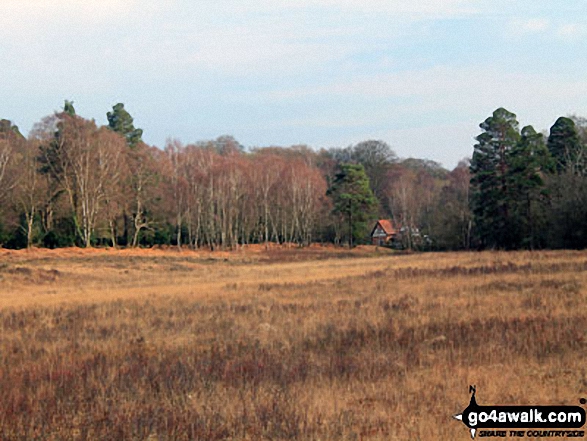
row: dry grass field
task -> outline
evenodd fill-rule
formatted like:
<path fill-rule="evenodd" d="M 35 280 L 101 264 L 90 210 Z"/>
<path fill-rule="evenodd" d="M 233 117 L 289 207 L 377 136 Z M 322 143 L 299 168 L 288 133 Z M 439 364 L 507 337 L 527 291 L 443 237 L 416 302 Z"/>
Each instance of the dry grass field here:
<path fill-rule="evenodd" d="M 578 404 L 579 397 L 587 397 L 587 252 L 495 252 L 397 255 L 365 248 L 354 251 L 260 249 L 227 253 L 204 253 L 167 251 L 43 250 L 0 253 L 0 440 L 186 440 L 191 439 L 214 440 L 446 440 L 469 439 L 467 428 L 450 417 L 467 407 L 469 384 L 476 384 L 479 404 Z"/>

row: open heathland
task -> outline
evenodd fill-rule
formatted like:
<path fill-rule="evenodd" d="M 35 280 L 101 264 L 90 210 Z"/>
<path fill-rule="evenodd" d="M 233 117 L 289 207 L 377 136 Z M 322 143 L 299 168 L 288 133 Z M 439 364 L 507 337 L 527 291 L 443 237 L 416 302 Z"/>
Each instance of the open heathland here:
<path fill-rule="evenodd" d="M 476 384 L 478 404 L 578 404 L 587 394 L 585 359 L 587 351 L 587 253 L 576 251 L 400 254 L 370 247 L 348 250 L 315 247 L 301 248 L 251 248 L 227 253 L 160 250 L 63 250 L 0 251 L 0 440 L 138 439 L 185 440 L 191 439 L 412 440 L 466 439 L 470 436 L 463 424 L 451 418 L 468 406 L 468 385 Z"/>

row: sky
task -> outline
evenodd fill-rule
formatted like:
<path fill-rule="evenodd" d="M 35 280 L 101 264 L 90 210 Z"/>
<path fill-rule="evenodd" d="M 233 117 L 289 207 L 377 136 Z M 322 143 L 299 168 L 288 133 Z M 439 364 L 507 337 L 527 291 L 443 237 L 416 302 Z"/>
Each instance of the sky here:
<path fill-rule="evenodd" d="M 314 148 L 345 147 L 371 138 L 388 142 L 399 156 L 432 159 L 451 169 L 471 154 L 480 123 L 501 106 L 517 114 L 520 127 L 531 124 L 539 131 L 547 131 L 558 117 L 574 114 L 587 117 L 587 1 L 506 0 L 155 0 L 2 0 L 0 19 L 0 117 L 12 120 L 26 134 L 34 123 L 62 108 L 65 99 L 72 100 L 78 114 L 106 125 L 106 113 L 118 102 L 124 103 L 148 143 L 162 148 L 170 137 L 187 144 L 230 134 L 246 147 L 308 145 Z"/>

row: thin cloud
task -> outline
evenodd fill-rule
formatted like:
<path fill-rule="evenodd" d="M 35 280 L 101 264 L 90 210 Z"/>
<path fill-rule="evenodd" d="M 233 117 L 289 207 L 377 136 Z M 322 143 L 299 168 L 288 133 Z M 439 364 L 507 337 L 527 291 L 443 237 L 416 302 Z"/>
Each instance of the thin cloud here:
<path fill-rule="evenodd" d="M 582 80 L 583 63 L 573 55 L 585 44 L 584 3 L 570 2 L 561 5 L 539 0 L 514 2 L 503 0 L 273 0 L 103 0 L 95 3 L 76 0 L 3 0 L 0 18 L 0 77 L 4 78 L 0 96 L 6 116 L 25 128 L 66 99 L 74 99 L 79 112 L 87 117 L 102 118 L 113 102 L 133 103 L 133 115 L 141 116 L 148 141 L 160 145 L 168 135 L 193 139 L 216 131 L 217 126 L 236 135 L 240 126 L 250 137 L 242 143 L 258 145 L 262 143 L 289 144 L 293 140 L 324 144 L 351 136 L 357 140 L 387 131 L 407 129 L 418 120 L 419 128 L 406 134 L 406 146 L 422 127 L 442 127 L 453 131 L 455 121 L 466 121 L 459 132 L 476 131 L 477 125 L 499 105 L 528 116 L 524 119 L 543 130 L 556 115 L 587 113 L 587 86 Z M 446 150 L 447 138 L 437 148 Z"/>
<path fill-rule="evenodd" d="M 88 2 L 76 0 L 58 0 L 54 1 L 34 0 L 3 0 L 2 5 L 2 14 L 0 14 L 0 24 L 4 27 L 8 27 L 12 31 L 34 31 L 38 25 L 42 25 L 41 29 L 66 22 L 71 26 L 75 26 L 80 22 L 92 26 L 100 26 L 107 20 L 124 17 L 134 11 L 139 12 L 141 8 L 137 0 L 101 0 L 97 2 Z M 62 30 L 67 33 L 67 25 Z"/>
<path fill-rule="evenodd" d="M 316 69 L 325 63 L 343 59 L 359 49 L 368 50 L 402 35 L 413 21 L 471 13 L 471 1 L 451 0 L 436 2 L 417 0 L 411 2 L 375 0 L 366 1 L 348 0 L 303 0 L 280 2 L 257 0 L 247 2 L 228 0 L 221 2 L 206 0 L 196 2 L 170 1 L 164 7 L 152 0 L 103 0 L 99 2 L 85 2 L 77 0 L 5 0 L 0 17 L 0 33 L 7 49 L 5 56 L 16 58 L 16 63 L 26 63 L 17 56 L 25 50 L 28 58 L 58 64 L 73 63 L 93 57 L 100 60 L 105 69 L 116 64 L 119 69 L 151 70 L 155 64 L 168 71 L 175 69 L 178 73 L 185 69 L 218 72 L 229 75 L 254 75 L 268 73 L 284 73 Z"/>
<path fill-rule="evenodd" d="M 313 98 L 331 99 L 386 100 L 389 111 L 393 109 L 398 113 L 451 111 L 464 114 L 485 108 L 491 111 L 500 106 L 508 106 L 512 109 L 541 109 L 544 102 L 549 102 L 551 108 L 556 109 L 562 114 L 573 108 L 579 111 L 587 111 L 583 103 L 587 102 L 587 81 L 571 81 L 533 73 L 503 71 L 487 64 L 460 68 L 448 66 L 439 66 L 417 71 L 408 71 L 382 75 L 365 76 L 349 81 L 344 80 L 315 87 L 273 91 L 267 94 L 266 100 L 298 101 Z"/>
<path fill-rule="evenodd" d="M 522 19 L 511 20 L 509 27 L 509 32 L 512 34 L 521 36 L 526 35 L 538 34 L 543 33 L 549 30 L 551 24 L 549 19 L 541 18 Z"/>
<path fill-rule="evenodd" d="M 583 37 L 587 34 L 587 26 L 575 23 L 569 23 L 560 26 L 557 31 L 557 35 L 561 38 L 567 40 L 576 40 Z"/>

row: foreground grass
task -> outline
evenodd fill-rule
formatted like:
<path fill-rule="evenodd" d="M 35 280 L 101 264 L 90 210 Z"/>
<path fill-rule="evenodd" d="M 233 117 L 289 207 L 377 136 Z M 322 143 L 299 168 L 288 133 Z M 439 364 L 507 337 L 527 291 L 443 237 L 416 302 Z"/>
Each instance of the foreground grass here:
<path fill-rule="evenodd" d="M 587 342 L 586 284 L 587 254 L 578 252 L 496 253 L 440 254 L 292 262 L 269 264 L 254 260 L 208 262 L 187 257 L 156 257 L 127 256 L 39 258 L 21 255 L 4 259 L 0 272 L 4 289 L 0 314 L 0 439 L 274 439 L 373 439 L 467 439 L 465 427 L 450 418 L 468 404 L 468 384 L 477 384 L 480 404 L 575 404 L 587 394 L 584 358 Z"/>

